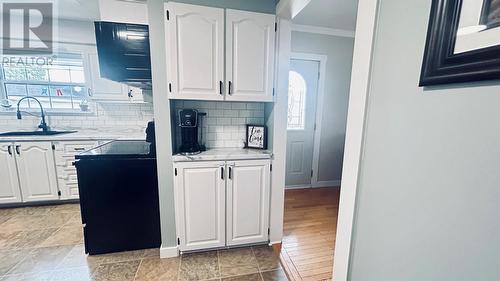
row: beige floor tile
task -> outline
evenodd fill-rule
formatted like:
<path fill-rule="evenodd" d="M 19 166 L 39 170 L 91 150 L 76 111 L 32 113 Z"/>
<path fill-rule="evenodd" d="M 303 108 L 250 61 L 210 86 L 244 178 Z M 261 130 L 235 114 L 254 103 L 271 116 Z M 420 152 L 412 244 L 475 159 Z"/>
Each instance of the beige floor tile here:
<path fill-rule="evenodd" d="M 55 269 L 58 264 L 63 260 L 70 251 L 72 247 L 68 246 L 59 246 L 53 247 L 39 248 L 32 251 L 26 256 L 26 258 L 16 265 L 9 273 L 16 274 L 36 272 L 47 271 Z"/>
<path fill-rule="evenodd" d="M 96 270 L 92 276 L 92 280 L 97 281 L 130 281 L 134 280 L 134 278 L 138 269 L 140 263 L 139 259 L 135 261 L 131 261 L 115 263 L 105 264 L 99 266 Z"/>
<path fill-rule="evenodd" d="M 73 247 L 69 253 L 62 261 L 57 267 L 57 269 L 65 269 L 78 268 L 78 267 L 82 268 L 86 268 L 90 272 L 94 272 L 99 265 L 97 261 L 90 258 L 85 254 L 84 245 L 80 244 Z"/>
<path fill-rule="evenodd" d="M 66 222 L 64 226 L 78 226 L 82 227 L 82 223 L 81 214 L 78 212 L 70 212 L 71 216 L 69 220 Z"/>
<path fill-rule="evenodd" d="M 198 253 L 188 254 L 184 254 L 181 258 L 181 263 L 179 275 L 179 281 L 203 280 L 214 279 L 220 277 L 217 251 L 210 251 L 212 252 Z"/>
<path fill-rule="evenodd" d="M 278 257 L 274 252 L 272 248 L 273 247 L 265 246 L 256 246 L 258 247 L 253 247 L 253 250 L 258 263 L 260 271 L 267 271 L 281 268 L 280 262 Z"/>
<path fill-rule="evenodd" d="M 288 279 L 285 273 L 282 269 L 278 269 L 280 270 L 276 270 L 263 272 L 261 274 L 263 278 L 263 281 L 288 281 Z"/>
<path fill-rule="evenodd" d="M 92 275 L 91 271 L 87 268 L 83 267 L 81 268 L 77 268 L 53 271 L 50 275 L 50 281 L 89 281 L 93 279 L 91 277 Z"/>
<path fill-rule="evenodd" d="M 62 213 L 71 212 L 75 212 L 79 213 L 80 211 L 80 205 L 77 203 L 72 203 L 68 204 L 64 204 L 52 206 L 51 212 L 57 212 Z"/>
<path fill-rule="evenodd" d="M 159 258 L 160 256 L 160 249 L 158 248 L 150 248 L 152 249 L 148 249 L 144 250 L 144 254 L 143 257 L 146 258 Z"/>
<path fill-rule="evenodd" d="M 10 270 L 23 259 L 26 257 L 29 252 L 29 250 L 0 250 L 0 276 L 7 274 L 9 270 Z"/>
<path fill-rule="evenodd" d="M 240 276 L 235 276 L 226 278 L 222 278 L 222 281 L 262 281 L 261 275 L 259 273 L 255 273 L 255 274 L 244 275 Z"/>
<path fill-rule="evenodd" d="M 113 253 L 98 255 L 94 255 L 88 256 L 88 260 L 95 262 L 99 264 L 114 263 L 128 261 L 141 260 L 144 256 L 145 251 L 143 250 L 138 250 L 134 251 L 129 251 L 123 252 Z"/>
<path fill-rule="evenodd" d="M 23 231 L 16 231 L 8 233 L 0 233 L 0 249 L 10 249 L 33 248 L 38 246 L 54 233 L 57 231 L 57 228 L 50 228 L 46 229 Z"/>
<path fill-rule="evenodd" d="M 53 273 L 49 271 L 48 272 L 28 273 L 7 275 L 3 277 L 3 280 L 0 276 L 0 281 L 51 281 L 50 277 Z"/>
<path fill-rule="evenodd" d="M 245 275 L 259 272 L 258 264 L 256 259 L 253 253 L 251 248 L 242 248 L 238 249 L 223 250 L 219 251 L 219 260 L 221 275 L 221 277 L 226 277 L 238 275 Z"/>
<path fill-rule="evenodd" d="M 173 281 L 177 280 L 179 270 L 180 258 L 158 259 L 160 258 L 148 258 L 142 260 L 138 271 L 136 275 L 135 281 Z"/>
<path fill-rule="evenodd" d="M 43 242 L 39 245 L 43 247 L 46 246 L 72 245 L 74 245 L 83 243 L 83 230 L 81 226 L 69 226 L 65 227 L 60 228 Z"/>

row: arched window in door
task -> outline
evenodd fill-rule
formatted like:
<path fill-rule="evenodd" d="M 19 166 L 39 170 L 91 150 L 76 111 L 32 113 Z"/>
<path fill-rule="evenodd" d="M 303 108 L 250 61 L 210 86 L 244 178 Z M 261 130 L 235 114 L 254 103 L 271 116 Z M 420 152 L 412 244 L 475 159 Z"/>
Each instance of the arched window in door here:
<path fill-rule="evenodd" d="M 306 97 L 306 84 L 305 80 L 302 75 L 294 71 L 289 71 L 289 82 L 288 105 L 288 115 L 287 130 L 303 130 L 305 126 L 305 119 Z"/>

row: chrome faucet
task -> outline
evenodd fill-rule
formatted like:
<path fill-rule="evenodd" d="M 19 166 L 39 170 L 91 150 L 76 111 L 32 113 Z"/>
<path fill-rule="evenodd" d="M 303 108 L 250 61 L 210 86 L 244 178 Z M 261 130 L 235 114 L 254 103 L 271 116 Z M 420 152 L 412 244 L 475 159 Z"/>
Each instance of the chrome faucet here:
<path fill-rule="evenodd" d="M 27 96 L 20 99 L 17 104 L 17 119 L 21 120 L 22 118 L 21 112 L 19 106 L 22 101 L 26 99 L 31 99 L 35 100 L 38 104 L 40 108 L 41 114 L 41 122 L 39 126 L 37 127 L 43 130 L 43 132 L 47 132 L 48 130 L 48 126 L 45 120 L 45 115 L 42 104 L 40 102 L 38 99 L 32 96 Z"/>

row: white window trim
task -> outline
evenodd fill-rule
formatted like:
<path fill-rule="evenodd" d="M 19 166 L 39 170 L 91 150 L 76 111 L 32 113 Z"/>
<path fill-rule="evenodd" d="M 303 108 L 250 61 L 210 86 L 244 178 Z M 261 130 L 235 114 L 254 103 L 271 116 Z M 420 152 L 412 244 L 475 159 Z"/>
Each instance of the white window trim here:
<path fill-rule="evenodd" d="M 89 45 L 66 43 L 59 42 L 57 46 L 61 52 L 74 53 L 81 53 L 85 78 L 85 83 L 71 83 L 84 86 L 88 89 L 92 89 L 92 79 L 89 59 L 89 55 L 91 52 L 95 52 L 96 45 Z M 73 109 L 60 109 L 44 108 L 44 112 L 49 116 L 94 116 L 96 113 L 93 97 L 89 97 L 89 111 L 82 111 L 77 108 Z M 0 107 L 0 115 L 16 115 L 16 104 L 13 104 L 11 108 L 6 108 Z M 6 99 L 7 95 L 5 91 L 5 83 L 4 79 L 0 79 L 0 100 Z M 36 108 L 22 108 L 23 111 L 36 114 L 36 113 L 41 111 Z M 42 85 L 48 84 L 49 85 L 56 85 L 60 83 L 45 83 L 35 83 Z M 3 68 L 0 66 L 0 77 L 3 77 Z M 30 81 L 23 81 L 31 85 Z M 68 83 L 61 83 L 65 85 Z M 8 85 L 11 82 L 7 82 Z M 18 82 L 12 82 L 15 84 Z"/>

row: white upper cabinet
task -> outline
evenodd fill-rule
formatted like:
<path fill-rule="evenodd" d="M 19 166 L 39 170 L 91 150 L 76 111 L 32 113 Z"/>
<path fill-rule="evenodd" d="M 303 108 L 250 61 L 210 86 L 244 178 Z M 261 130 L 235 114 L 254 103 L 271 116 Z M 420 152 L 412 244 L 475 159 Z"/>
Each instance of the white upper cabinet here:
<path fill-rule="evenodd" d="M 0 177 L 1 181 L 0 188 L 0 204 L 5 203 L 18 203 L 22 201 L 20 189 L 18 180 L 15 157 L 15 149 L 13 143 L 0 143 Z"/>
<path fill-rule="evenodd" d="M 51 142 L 28 142 L 24 143 L 15 143 L 14 149 L 16 154 L 19 178 L 22 192 L 23 202 L 58 200 L 59 199 L 55 165 L 54 156 Z"/>
<path fill-rule="evenodd" d="M 221 247 L 225 245 L 225 182 L 223 173 L 224 169 L 224 162 L 201 162 L 199 163 L 180 163 L 175 166 L 176 172 L 175 197 L 177 231 L 179 235 L 180 250 L 183 251 Z"/>
<path fill-rule="evenodd" d="M 167 60 L 170 99 L 216 100 L 268 102 L 273 102 L 275 38 L 275 15 L 183 4 L 170 2 L 165 4 Z"/>
<path fill-rule="evenodd" d="M 226 99 L 230 101 L 257 101 L 268 102 L 273 101 L 274 54 L 275 50 L 275 16 L 273 15 L 233 10 L 227 9 L 226 14 L 226 89 L 227 94 Z"/>
<path fill-rule="evenodd" d="M 94 100 L 127 100 L 126 86 L 120 83 L 116 82 L 103 78 L 101 78 L 98 59 L 97 53 L 89 53 L 89 65 L 92 85 L 91 89 L 92 95 Z"/>
<path fill-rule="evenodd" d="M 168 68 L 170 97 L 174 99 L 223 100 L 224 60 L 224 9 L 168 2 L 165 7 L 168 11 L 166 31 Z"/>
<path fill-rule="evenodd" d="M 100 20 L 103 21 L 117 22 L 139 24 L 148 24 L 148 10 L 146 1 L 138 1 L 116 0 L 99 0 L 99 6 Z"/>
<path fill-rule="evenodd" d="M 227 245 L 232 246 L 264 242 L 268 241 L 269 212 L 270 196 L 270 161 L 248 160 L 250 161 L 237 161 L 234 163 L 228 163 L 228 179 L 226 196 L 227 212 L 226 222 L 227 224 Z"/>

